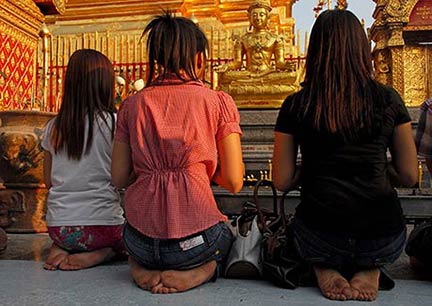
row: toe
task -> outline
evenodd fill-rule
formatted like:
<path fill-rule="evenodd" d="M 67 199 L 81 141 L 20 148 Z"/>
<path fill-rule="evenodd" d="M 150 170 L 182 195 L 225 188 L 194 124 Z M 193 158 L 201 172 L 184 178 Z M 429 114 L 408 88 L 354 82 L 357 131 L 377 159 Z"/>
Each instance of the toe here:
<path fill-rule="evenodd" d="M 46 263 L 43 265 L 43 268 L 46 270 L 52 271 L 57 270 L 57 267 L 53 265 Z"/>
<path fill-rule="evenodd" d="M 350 287 L 344 287 L 342 290 L 341 294 L 347 299 L 352 299 L 353 297 L 353 293 Z"/>

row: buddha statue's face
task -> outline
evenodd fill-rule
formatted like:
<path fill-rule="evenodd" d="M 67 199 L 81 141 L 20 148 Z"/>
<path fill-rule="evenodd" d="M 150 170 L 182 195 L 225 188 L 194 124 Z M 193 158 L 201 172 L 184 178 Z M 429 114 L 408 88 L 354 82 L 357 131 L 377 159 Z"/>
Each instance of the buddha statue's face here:
<path fill-rule="evenodd" d="M 257 7 L 255 8 L 254 8 L 250 11 L 249 16 L 250 22 L 252 26 L 258 29 L 262 29 L 266 27 L 267 26 L 268 18 L 268 10 L 265 8 Z"/>

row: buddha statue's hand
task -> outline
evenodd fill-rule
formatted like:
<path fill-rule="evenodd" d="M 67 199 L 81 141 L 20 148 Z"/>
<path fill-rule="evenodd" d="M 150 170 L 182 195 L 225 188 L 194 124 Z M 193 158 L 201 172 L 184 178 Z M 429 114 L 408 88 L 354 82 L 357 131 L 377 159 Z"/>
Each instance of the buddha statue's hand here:
<path fill-rule="evenodd" d="M 216 66 L 213 68 L 215 72 L 219 73 L 223 73 L 227 71 L 228 69 L 229 71 L 229 66 L 228 64 L 224 64 L 222 65 Z"/>
<path fill-rule="evenodd" d="M 294 61 L 286 61 L 282 63 L 281 63 L 275 67 L 279 70 L 283 70 L 286 71 L 293 72 L 297 70 L 297 63 Z"/>

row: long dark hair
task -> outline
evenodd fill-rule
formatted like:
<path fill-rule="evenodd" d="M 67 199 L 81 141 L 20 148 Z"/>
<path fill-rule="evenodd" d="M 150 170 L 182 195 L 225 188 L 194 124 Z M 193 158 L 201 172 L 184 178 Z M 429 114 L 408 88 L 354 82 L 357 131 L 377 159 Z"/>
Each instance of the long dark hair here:
<path fill-rule="evenodd" d="M 346 141 L 358 139 L 360 131 L 370 134 L 375 128 L 373 97 L 378 84 L 373 78 L 373 69 L 369 43 L 362 25 L 354 14 L 346 10 L 330 10 L 322 12 L 315 22 L 311 33 L 306 62 L 305 71 L 304 89 L 297 96 L 300 106 L 300 116 L 312 118 L 314 129 L 323 130 L 338 136 Z"/>
<path fill-rule="evenodd" d="M 168 74 L 174 73 L 180 80 L 196 80 L 199 78 L 195 70 L 195 57 L 198 53 L 202 53 L 205 61 L 208 47 L 208 41 L 205 35 L 193 21 L 183 17 L 174 17 L 170 11 L 165 11 L 163 15 L 156 16 L 145 28 L 142 35 L 148 34 L 147 44 L 149 67 L 149 72 L 146 86 L 150 86 L 158 73 L 162 79 L 166 78 Z"/>
<path fill-rule="evenodd" d="M 92 144 L 94 120 L 98 115 L 111 129 L 111 138 L 114 134 L 114 115 L 115 111 L 114 102 L 114 72 L 112 64 L 106 56 L 96 50 L 88 49 L 82 49 L 74 52 L 70 58 L 66 69 L 62 102 L 59 112 L 54 123 L 51 138 L 55 153 L 65 150 L 70 159 L 80 160 L 83 155 L 88 153 Z M 110 114 L 111 124 L 108 123 L 108 118 L 101 112 L 106 112 Z M 87 136 L 85 132 L 86 119 L 88 123 L 88 129 Z M 85 135 L 88 141 L 85 142 Z"/>

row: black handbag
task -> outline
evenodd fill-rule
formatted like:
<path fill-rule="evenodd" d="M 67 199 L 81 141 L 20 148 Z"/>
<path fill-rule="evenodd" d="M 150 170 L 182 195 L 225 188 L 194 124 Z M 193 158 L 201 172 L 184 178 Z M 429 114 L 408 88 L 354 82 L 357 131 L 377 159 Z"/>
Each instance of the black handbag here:
<path fill-rule="evenodd" d="M 260 217 L 263 236 L 261 250 L 261 256 L 263 268 L 263 276 L 278 286 L 290 289 L 294 289 L 302 283 L 302 276 L 305 272 L 296 248 L 292 237 L 289 233 L 289 224 L 294 215 L 285 215 L 284 200 L 288 192 L 285 192 L 275 210 L 273 215 L 266 214 L 260 212 L 260 207 L 257 207 Z M 274 189 L 274 185 L 270 182 L 271 189 Z"/>
<path fill-rule="evenodd" d="M 405 249 L 407 255 L 415 257 L 427 266 L 432 267 L 432 219 L 419 224 L 415 227 L 409 235 Z"/>

